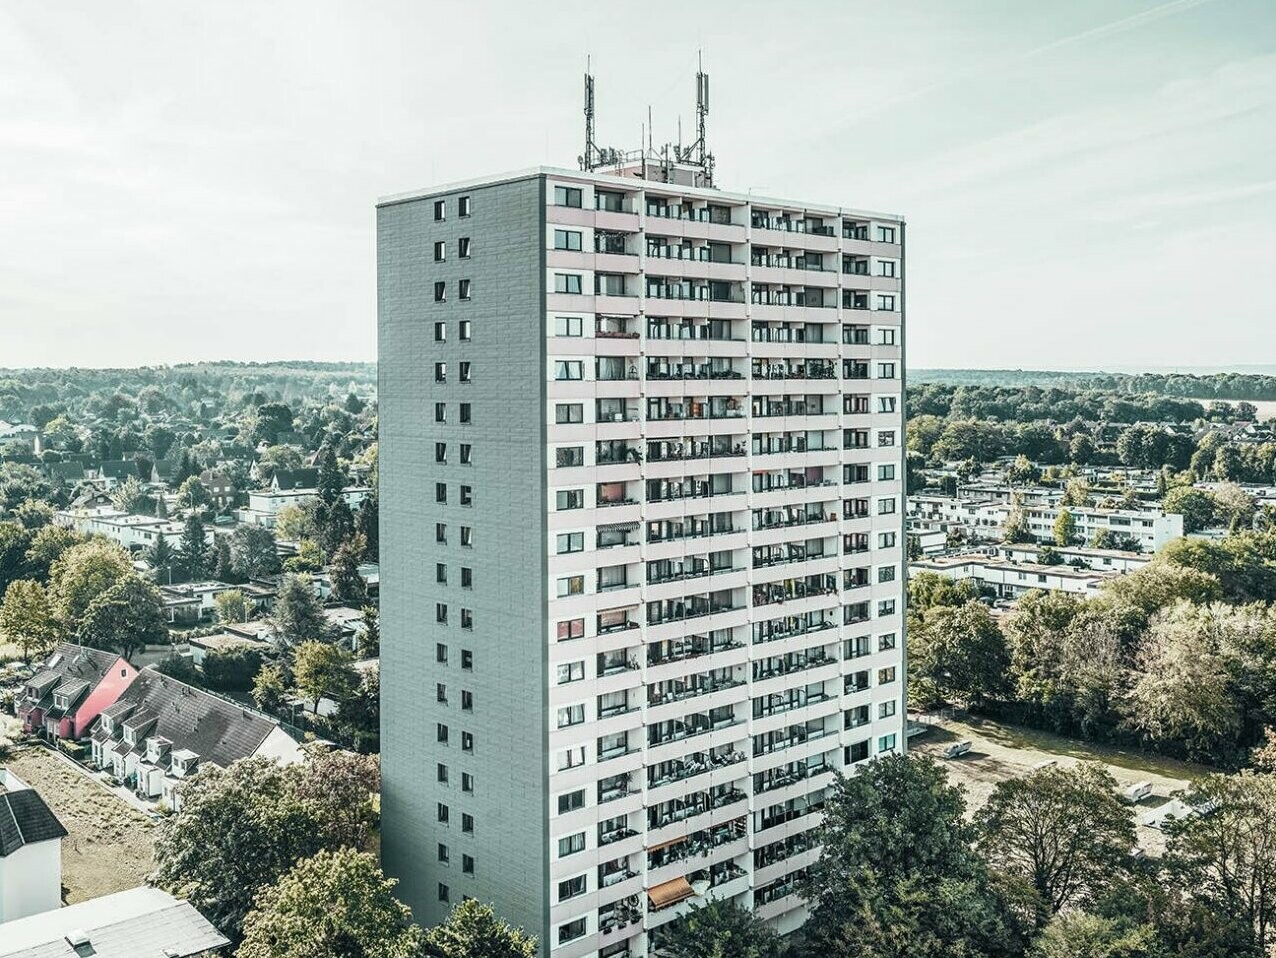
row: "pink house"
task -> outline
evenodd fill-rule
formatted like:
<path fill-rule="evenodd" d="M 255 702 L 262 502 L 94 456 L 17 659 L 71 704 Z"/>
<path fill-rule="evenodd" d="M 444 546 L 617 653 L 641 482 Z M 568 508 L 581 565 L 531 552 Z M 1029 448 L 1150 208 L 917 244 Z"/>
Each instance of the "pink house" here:
<path fill-rule="evenodd" d="M 77 740 L 87 736 L 89 728 L 103 709 L 114 703 L 136 678 L 139 671 L 117 654 L 63 642 L 41 665 L 38 671 L 26 684 L 22 698 L 17 703 L 16 712 L 26 731 L 43 730 L 49 738 Z"/>

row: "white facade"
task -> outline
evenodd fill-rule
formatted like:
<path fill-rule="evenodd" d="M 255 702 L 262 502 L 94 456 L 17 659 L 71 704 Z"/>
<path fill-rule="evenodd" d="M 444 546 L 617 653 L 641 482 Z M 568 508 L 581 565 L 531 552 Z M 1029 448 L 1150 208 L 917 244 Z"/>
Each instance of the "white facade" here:
<path fill-rule="evenodd" d="M 9 854 L 0 856 L 0 922 L 12 921 L 60 907 L 61 901 L 61 838 L 26 843 Z M 0 791 L 16 792 L 28 789 L 28 785 L 7 769 L 0 768 Z M 0 948 L 4 943 L 3 932 L 0 930 Z M 8 814 L 8 809 L 0 809 L 0 813 Z"/>
<path fill-rule="evenodd" d="M 279 513 L 288 506 L 301 505 L 318 497 L 317 489 L 267 489 L 248 492 L 248 506 L 236 510 L 236 518 L 240 522 L 273 528 L 277 522 Z M 346 503 L 353 511 L 372 493 L 369 487 L 348 487 L 342 492 Z"/>
<path fill-rule="evenodd" d="M 973 580 L 978 586 L 990 588 L 998 599 L 1017 599 L 1027 592 L 1036 590 L 1061 592 L 1084 597 L 1091 597 L 1097 594 L 1103 582 L 1120 574 L 1115 572 L 1102 572 L 1078 569 L 1069 565 L 1044 565 L 1033 562 L 1009 562 L 978 553 L 931 558 L 912 562 L 909 569 L 914 573 L 931 572 L 956 581 Z"/>
<path fill-rule="evenodd" d="M 84 535 L 100 535 L 132 551 L 151 548 L 162 534 L 172 547 L 176 548 L 184 529 L 184 523 L 179 520 L 159 519 L 152 516 L 130 514 L 114 508 L 105 506 L 76 509 L 60 510 L 54 514 L 54 524 L 72 529 Z M 214 533 L 210 528 L 206 533 L 206 540 L 212 542 Z"/>

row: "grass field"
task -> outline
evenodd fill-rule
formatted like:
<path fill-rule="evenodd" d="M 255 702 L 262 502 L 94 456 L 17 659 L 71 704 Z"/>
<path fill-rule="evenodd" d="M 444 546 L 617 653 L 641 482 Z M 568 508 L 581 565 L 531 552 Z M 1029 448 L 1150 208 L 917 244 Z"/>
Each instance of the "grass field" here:
<path fill-rule="evenodd" d="M 69 832 L 62 844 L 63 892 L 65 903 L 70 904 L 137 887 L 153 869 L 154 823 L 79 769 L 41 746 L 17 747 L 5 763 L 16 775 L 38 791 Z"/>
<path fill-rule="evenodd" d="M 1150 811 L 1170 800 L 1172 794 L 1188 788 L 1192 781 L 1210 772 L 1207 768 L 1133 750 L 1084 742 L 1040 731 L 974 718 L 946 720 L 913 739 L 909 746 L 911 752 L 930 755 L 940 760 L 948 771 L 950 781 L 964 788 L 971 814 L 986 802 L 998 783 L 1027 774 L 1035 764 L 1053 759 L 1063 768 L 1086 760 L 1104 765 L 1122 787 L 1149 780 L 1154 785 L 1154 796 L 1131 808 L 1131 816 Z M 1165 846 L 1161 831 L 1138 824 L 1139 844 L 1149 852 L 1158 854 Z M 942 759 L 944 748 L 959 740 L 971 740 L 973 748 L 963 757 L 951 760 Z"/>

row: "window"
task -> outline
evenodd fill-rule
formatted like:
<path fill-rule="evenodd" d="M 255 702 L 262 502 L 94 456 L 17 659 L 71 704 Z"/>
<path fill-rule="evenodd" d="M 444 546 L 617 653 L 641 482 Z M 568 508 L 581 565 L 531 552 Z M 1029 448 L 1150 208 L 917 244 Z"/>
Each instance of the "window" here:
<path fill-rule="evenodd" d="M 474 748 L 474 737 L 472 733 L 466 731 L 462 731 L 461 736 L 461 746 L 463 751 L 468 752 L 472 752 Z"/>
<path fill-rule="evenodd" d="M 583 704 L 576 704 L 557 709 L 557 727 L 561 729 L 567 727 L 584 723 L 585 717 L 584 708 Z"/>
<path fill-rule="evenodd" d="M 555 405 L 555 421 L 559 424 L 571 424 L 583 422 L 583 404 L 577 403 L 560 403 Z"/>
<path fill-rule="evenodd" d="M 469 237 L 462 237 L 458 239 L 458 254 L 459 258 L 469 258 L 471 254 L 471 241 Z"/>
<path fill-rule="evenodd" d="M 468 383 L 472 381 L 472 363 L 468 361 L 463 361 L 459 363 L 459 381 L 463 383 Z M 462 423 L 470 421 L 464 415 L 464 411 L 467 404 L 462 404 L 463 412 Z"/>
<path fill-rule="evenodd" d="M 880 481 L 889 481 L 895 479 L 896 472 L 896 468 L 894 464 L 879 464 L 877 471 L 877 479 Z"/>
<path fill-rule="evenodd" d="M 436 772 L 437 782 L 445 784 L 448 782 L 449 775 L 448 766 L 439 762 L 436 768 Z"/>
<path fill-rule="evenodd" d="M 465 279 L 460 279 L 458 285 L 458 293 L 459 299 L 464 301 L 471 299 L 471 280 L 467 278 Z"/>
<path fill-rule="evenodd" d="M 470 507 L 473 503 L 472 487 L 468 485 L 460 485 L 459 502 L 461 506 Z"/>
<path fill-rule="evenodd" d="M 436 563 L 436 582 L 440 584 L 447 584 L 447 568 L 445 563 Z"/>
<path fill-rule="evenodd" d="M 896 510 L 896 501 L 894 497 L 878 499 L 878 515 L 894 514 Z"/>
<path fill-rule="evenodd" d="M 580 489 L 574 489 L 572 490 L 560 490 L 556 492 L 556 507 L 558 511 L 563 511 L 575 509 L 582 509 L 584 506 L 584 491 Z"/>
<path fill-rule="evenodd" d="M 583 447 L 578 446 L 574 447 L 561 447 L 555 450 L 556 467 L 574 467 L 583 465 Z"/>
<path fill-rule="evenodd" d="M 462 320 L 459 324 L 459 339 L 462 341 L 470 341 L 472 338 L 472 322 L 469 320 Z"/>
<path fill-rule="evenodd" d="M 461 629 L 467 631 L 472 631 L 474 623 L 473 612 L 471 609 L 461 608 Z"/>
<path fill-rule="evenodd" d="M 559 598 L 573 595 L 579 595 L 584 593 L 584 579 L 583 574 L 561 578 L 557 582 L 557 594 Z"/>
<path fill-rule="evenodd" d="M 891 565 L 878 568 L 878 582 L 883 583 L 892 582 L 896 580 L 897 571 L 895 566 Z"/>
<path fill-rule="evenodd" d="M 578 381 L 583 379 L 583 361 L 556 361 L 554 365 L 555 367 L 555 381 Z"/>
<path fill-rule="evenodd" d="M 877 294 L 876 301 L 878 310 L 893 311 L 896 309 L 896 297 L 891 294 Z"/>
<path fill-rule="evenodd" d="M 458 216 L 465 217 L 471 215 L 471 198 L 468 194 L 458 198 Z"/>
<path fill-rule="evenodd" d="M 583 765 L 585 761 L 585 748 L 583 745 L 565 749 L 559 756 L 558 768 L 560 771 L 565 770 Z"/>
<path fill-rule="evenodd" d="M 554 335 L 557 337 L 581 337 L 583 334 L 583 319 L 579 317 L 563 317 L 559 316 L 554 318 Z"/>
<path fill-rule="evenodd" d="M 567 274 L 559 273 L 555 275 L 555 292 L 558 293 L 579 295 L 582 291 L 582 278 L 580 274 Z"/>
<path fill-rule="evenodd" d="M 880 362 L 878 365 L 878 378 L 885 379 L 892 379 L 896 378 L 896 364 L 893 362 Z"/>
<path fill-rule="evenodd" d="M 894 447 L 896 434 L 894 430 L 880 430 L 877 435 L 879 447 Z"/>
<path fill-rule="evenodd" d="M 893 346 L 897 344 L 897 331 L 893 328 L 880 328 L 878 331 L 878 344 L 881 345 Z"/>
<path fill-rule="evenodd" d="M 897 634 L 892 632 L 881 635 L 878 639 L 878 651 L 884 651 L 896 649 L 897 643 Z"/>
<path fill-rule="evenodd" d="M 895 614 L 896 608 L 896 600 L 892 599 L 879 601 L 878 605 L 877 616 L 883 617 Z"/>
<path fill-rule="evenodd" d="M 436 662 L 440 664 L 447 664 L 448 660 L 448 648 L 446 644 L 438 643 L 436 645 Z"/>
<path fill-rule="evenodd" d="M 460 465 L 473 465 L 472 444 L 462 443 L 460 446 Z"/>
<path fill-rule="evenodd" d="M 447 624 L 448 618 L 448 606 L 444 603 L 436 603 L 436 622 L 439 624 Z"/>
<path fill-rule="evenodd" d="M 554 186 L 554 205 L 564 206 L 578 208 L 582 208 L 582 191 L 580 188 L 561 186 Z"/>
<path fill-rule="evenodd" d="M 436 342 L 444 342 L 446 339 L 446 322 L 436 322 L 434 325 L 434 338 Z"/>
<path fill-rule="evenodd" d="M 878 396 L 878 411 L 882 413 L 892 413 L 896 412 L 897 406 L 897 396 Z"/>
<path fill-rule="evenodd" d="M 435 460 L 436 464 L 447 464 L 447 443 L 437 442 L 435 444 Z"/>
<path fill-rule="evenodd" d="M 584 789 L 578 789 L 578 790 L 558 796 L 558 814 L 566 814 L 584 807 L 586 794 Z"/>
<path fill-rule="evenodd" d="M 564 924 L 559 927 L 558 932 L 558 941 L 560 945 L 573 941 L 585 935 L 587 931 L 587 917 L 580 917 Z"/>
<path fill-rule="evenodd" d="M 583 551 L 584 545 L 584 536 L 583 532 L 577 532 L 575 533 L 566 533 L 557 535 L 557 553 L 560 554 Z"/>
<path fill-rule="evenodd" d="M 447 380 L 446 363 L 442 362 L 436 362 L 434 367 L 435 371 L 435 381 L 439 383 L 445 383 Z"/>
<path fill-rule="evenodd" d="M 475 868 L 475 861 L 473 857 L 467 854 L 462 854 L 462 870 L 464 874 L 473 875 Z"/>
<path fill-rule="evenodd" d="M 892 751 L 895 750 L 897 738 L 895 734 L 890 734 L 879 737 L 877 750 L 879 753 Z"/>
<path fill-rule="evenodd" d="M 895 681 L 896 675 L 896 670 L 894 666 L 879 669 L 877 675 L 877 685 L 888 684 Z"/>
<path fill-rule="evenodd" d="M 437 857 L 439 862 L 445 864 L 449 862 L 450 856 L 448 848 L 445 844 L 439 843 L 437 847 Z"/>
<path fill-rule="evenodd" d="M 561 664 L 557 666 L 557 684 L 568 684 L 572 682 L 581 681 L 585 678 L 585 671 L 584 660 L 580 661 Z"/>
<path fill-rule="evenodd" d="M 556 630 L 557 641 L 561 641 L 580 638 L 584 635 L 584 618 L 576 618 L 578 619 L 565 620 L 557 623 Z"/>
<path fill-rule="evenodd" d="M 554 248 L 557 250 L 580 251 L 582 248 L 582 235 L 580 231 L 556 229 L 554 232 Z"/>
<path fill-rule="evenodd" d="M 472 793 L 474 789 L 474 781 L 472 773 L 463 773 L 462 774 L 462 791 L 468 793 Z"/>
<path fill-rule="evenodd" d="M 460 528 L 460 545 L 464 548 L 473 548 L 473 529 L 469 526 L 462 525 Z"/>
<path fill-rule="evenodd" d="M 580 875 L 559 882 L 558 887 L 558 897 L 559 901 L 564 901 L 585 894 L 586 888 L 586 875 Z"/>
<path fill-rule="evenodd" d="M 882 226 L 878 225 L 876 229 L 877 241 L 887 243 L 896 243 L 896 230 L 894 227 Z"/>
<path fill-rule="evenodd" d="M 584 831 L 558 839 L 558 851 L 559 857 L 565 857 L 583 851 L 585 847 L 586 836 Z"/>
<path fill-rule="evenodd" d="M 887 277 L 897 277 L 897 265 L 895 261 L 887 260 L 878 260 L 878 276 Z"/>
<path fill-rule="evenodd" d="M 459 422 L 462 424 L 468 424 L 472 422 L 472 404 L 468 402 L 463 402 L 459 404 Z M 468 381 L 468 364 L 462 362 L 462 382 Z"/>
<path fill-rule="evenodd" d="M 436 483 L 436 503 L 446 504 L 448 500 L 446 483 Z"/>
<path fill-rule="evenodd" d="M 897 532 L 880 532 L 878 538 L 878 548 L 883 549 L 892 548 L 896 546 L 897 542 Z"/>
<path fill-rule="evenodd" d="M 472 568 L 466 567 L 461 567 L 461 587 L 464 589 L 473 589 L 473 572 Z"/>
<path fill-rule="evenodd" d="M 441 402 L 435 402 L 435 423 L 446 423 L 446 404 Z"/>
<path fill-rule="evenodd" d="M 434 262 L 441 262 L 445 260 L 446 254 L 446 243 L 443 241 L 438 241 L 434 243 L 433 250 Z"/>
<path fill-rule="evenodd" d="M 448 823 L 450 818 L 450 809 L 445 803 L 437 803 L 437 819 L 439 823 L 444 824 Z"/>
<path fill-rule="evenodd" d="M 893 700 L 879 703 L 878 715 L 879 719 L 883 719 L 891 717 L 895 715 L 897 710 L 897 703 Z"/>
<path fill-rule="evenodd" d="M 438 883 L 438 900 L 442 903 L 448 903 L 450 899 L 450 894 L 449 887 L 443 883 Z"/>
<path fill-rule="evenodd" d="M 438 281 L 434 283 L 434 302 L 446 302 L 446 281 Z"/>
<path fill-rule="evenodd" d="M 446 202 L 443 200 L 438 200 L 434 202 L 434 221 L 443 221 L 446 217 Z"/>
<path fill-rule="evenodd" d="M 436 542 L 442 544 L 447 544 L 447 527 L 445 523 L 436 523 Z"/>
<path fill-rule="evenodd" d="M 461 654 L 461 668 L 466 671 L 471 671 L 473 668 L 473 654 L 472 650 L 462 649 Z"/>
<path fill-rule="evenodd" d="M 461 695 L 461 705 L 462 711 L 473 711 L 473 692 L 466 690 L 462 690 Z"/>

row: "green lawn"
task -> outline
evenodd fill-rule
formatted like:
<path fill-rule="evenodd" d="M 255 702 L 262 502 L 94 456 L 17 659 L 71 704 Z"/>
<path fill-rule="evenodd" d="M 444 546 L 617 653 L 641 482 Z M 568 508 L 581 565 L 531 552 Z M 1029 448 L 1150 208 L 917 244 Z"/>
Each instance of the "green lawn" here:
<path fill-rule="evenodd" d="M 1134 772 L 1157 774 L 1169 778 L 1195 780 L 1216 770 L 1200 764 L 1182 761 L 1135 749 L 1073 739 L 1048 732 L 971 716 L 960 720 L 954 719 L 944 721 L 944 729 L 931 731 L 949 731 L 956 737 L 980 737 L 1005 748 L 1035 751 L 1087 761 L 1097 761 Z"/>

